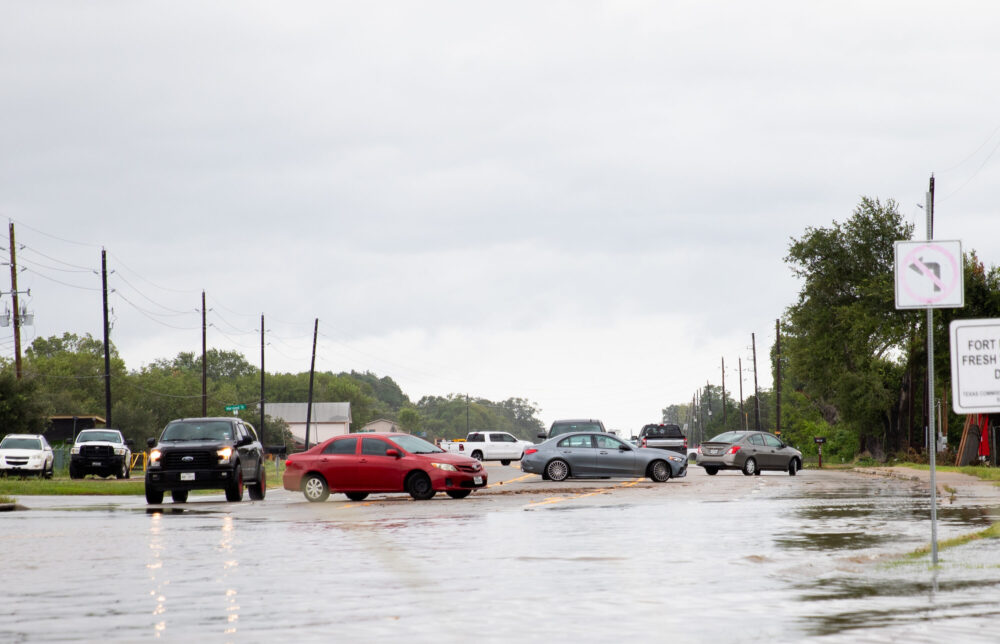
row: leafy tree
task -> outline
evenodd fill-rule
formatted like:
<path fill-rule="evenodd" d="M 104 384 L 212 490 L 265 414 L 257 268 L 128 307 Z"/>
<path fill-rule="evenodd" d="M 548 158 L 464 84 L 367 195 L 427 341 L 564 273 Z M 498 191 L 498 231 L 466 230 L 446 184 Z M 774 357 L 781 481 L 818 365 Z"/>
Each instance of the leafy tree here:
<path fill-rule="evenodd" d="M 416 433 L 420 428 L 420 415 L 414 408 L 405 408 L 399 411 L 398 420 L 400 425 L 403 430 L 409 433 Z"/>
<path fill-rule="evenodd" d="M 46 424 L 46 415 L 44 409 L 36 395 L 37 381 L 32 378 L 17 379 L 13 369 L 8 363 L 0 367 L 0 436 L 10 433 L 42 433 Z"/>

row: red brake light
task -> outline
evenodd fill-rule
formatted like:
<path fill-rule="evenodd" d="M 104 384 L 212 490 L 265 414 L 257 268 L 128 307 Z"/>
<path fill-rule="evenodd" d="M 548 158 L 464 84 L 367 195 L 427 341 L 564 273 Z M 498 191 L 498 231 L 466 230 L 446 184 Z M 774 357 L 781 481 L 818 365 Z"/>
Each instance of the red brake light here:
<path fill-rule="evenodd" d="M 460 443 L 459 446 L 459 451 L 464 451 L 464 443 Z"/>
<path fill-rule="evenodd" d="M 731 454 L 735 454 L 741 449 L 741 445 L 733 445 L 730 449 L 728 453 Z"/>
<path fill-rule="evenodd" d="M 645 448 L 647 445 L 647 439 L 644 437 L 642 440 L 640 447 L 641 447 Z"/>
<path fill-rule="evenodd" d="M 534 448 L 528 448 L 524 450 L 524 455 L 527 455 L 532 454 L 538 452 L 538 449 Z"/>

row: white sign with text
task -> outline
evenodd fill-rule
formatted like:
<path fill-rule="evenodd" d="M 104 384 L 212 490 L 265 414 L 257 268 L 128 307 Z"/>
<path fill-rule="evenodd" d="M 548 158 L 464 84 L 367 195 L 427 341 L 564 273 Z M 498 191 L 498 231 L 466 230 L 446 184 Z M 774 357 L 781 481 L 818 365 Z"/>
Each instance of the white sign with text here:
<path fill-rule="evenodd" d="M 953 407 L 955 412 L 961 414 L 1000 413 L 1000 319 L 967 319 L 952 321 L 950 325 Z"/>

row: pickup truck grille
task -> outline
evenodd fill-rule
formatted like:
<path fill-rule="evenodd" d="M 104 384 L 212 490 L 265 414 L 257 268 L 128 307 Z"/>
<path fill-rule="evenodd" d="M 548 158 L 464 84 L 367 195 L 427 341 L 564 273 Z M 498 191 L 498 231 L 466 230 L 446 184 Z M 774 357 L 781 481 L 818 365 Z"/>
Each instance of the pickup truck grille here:
<path fill-rule="evenodd" d="M 80 452 L 81 456 L 89 458 L 101 458 L 113 456 L 113 449 L 111 446 L 93 445 L 81 445 Z"/>
<path fill-rule="evenodd" d="M 215 452 L 195 451 L 173 451 L 165 454 L 163 460 L 163 468 L 173 470 L 186 470 L 210 468 L 216 465 L 218 461 L 218 457 Z"/>

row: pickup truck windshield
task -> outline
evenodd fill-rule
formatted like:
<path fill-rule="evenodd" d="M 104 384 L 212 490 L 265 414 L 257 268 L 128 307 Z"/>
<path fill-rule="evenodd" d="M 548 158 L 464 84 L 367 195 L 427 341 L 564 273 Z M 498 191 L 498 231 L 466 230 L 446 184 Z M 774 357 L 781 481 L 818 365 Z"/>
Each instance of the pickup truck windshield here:
<path fill-rule="evenodd" d="M 164 431 L 161 440 L 166 441 L 207 440 L 227 440 L 232 438 L 232 426 L 229 422 L 221 421 L 209 421 L 200 423 L 178 422 L 169 424 Z"/>
<path fill-rule="evenodd" d="M 554 423 L 548 436 L 551 438 L 562 434 L 574 432 L 603 432 L 602 427 L 596 423 L 582 422 L 584 423 Z"/>
<path fill-rule="evenodd" d="M 99 431 L 83 431 L 78 436 L 76 440 L 77 443 L 81 443 L 91 441 L 100 441 L 116 443 L 121 443 L 121 437 L 117 432 Z"/>

